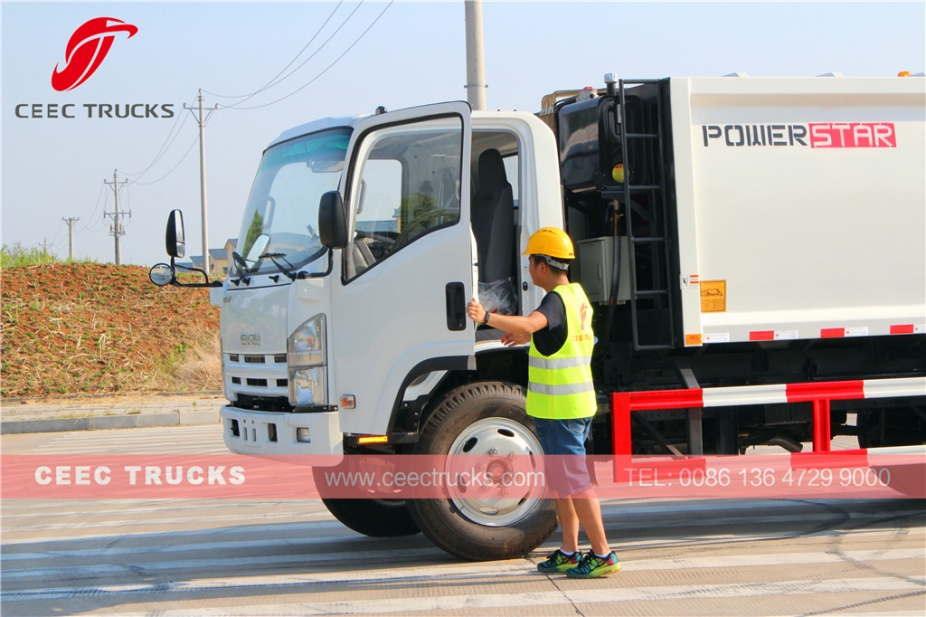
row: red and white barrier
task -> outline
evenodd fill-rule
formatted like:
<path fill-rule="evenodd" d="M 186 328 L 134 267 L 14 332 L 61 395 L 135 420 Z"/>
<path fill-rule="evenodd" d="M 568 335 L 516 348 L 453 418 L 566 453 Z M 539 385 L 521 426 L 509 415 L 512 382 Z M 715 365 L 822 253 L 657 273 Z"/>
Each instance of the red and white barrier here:
<path fill-rule="evenodd" d="M 636 411 L 717 407 L 783 403 L 811 402 L 813 406 L 813 436 L 814 452 L 830 452 L 830 401 L 922 396 L 926 395 L 926 378 L 896 378 L 885 379 L 800 383 L 633 392 L 616 392 L 611 394 L 613 449 L 615 455 L 631 455 L 631 414 Z"/>

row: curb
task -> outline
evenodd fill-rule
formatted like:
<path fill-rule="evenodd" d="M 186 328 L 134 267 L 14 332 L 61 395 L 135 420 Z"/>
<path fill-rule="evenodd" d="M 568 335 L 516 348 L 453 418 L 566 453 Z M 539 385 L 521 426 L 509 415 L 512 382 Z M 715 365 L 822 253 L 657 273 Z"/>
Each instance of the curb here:
<path fill-rule="evenodd" d="M 117 429 L 220 424 L 219 411 L 195 410 L 145 414 L 43 419 L 35 420 L 7 420 L 0 422 L 0 434 L 17 434 Z"/>
<path fill-rule="evenodd" d="M 5 397 L 1 398 L 3 404 L 27 402 L 41 402 L 49 399 L 62 400 L 83 400 L 106 399 L 115 399 L 142 396 L 156 398 L 185 397 L 200 397 L 223 396 L 224 392 L 220 390 L 215 391 L 193 391 L 159 392 L 134 391 L 107 393 L 85 393 L 28 397 Z"/>

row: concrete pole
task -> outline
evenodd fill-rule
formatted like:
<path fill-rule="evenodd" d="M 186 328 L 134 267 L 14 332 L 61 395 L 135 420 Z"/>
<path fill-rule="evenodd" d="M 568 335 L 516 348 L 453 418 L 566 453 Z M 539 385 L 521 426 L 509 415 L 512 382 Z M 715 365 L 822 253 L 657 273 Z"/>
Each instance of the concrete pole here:
<path fill-rule="evenodd" d="M 119 196 L 119 191 L 118 170 L 114 170 L 112 186 L 114 193 L 114 200 L 115 204 L 113 213 L 104 212 L 104 219 L 108 216 L 113 216 L 112 236 L 113 234 L 115 242 L 115 261 L 116 265 L 121 265 L 121 238 L 125 233 L 121 223 L 123 213 L 120 211 Z M 109 185 L 108 181 L 104 180 L 105 184 Z M 131 212 L 127 212 L 128 216 L 131 216 Z M 123 180 L 123 185 L 127 182 Z"/>
<path fill-rule="evenodd" d="M 62 218 L 63 221 L 67 223 L 69 231 L 69 260 L 72 261 L 74 260 L 74 226 L 76 222 L 80 220 L 77 216 L 73 218 Z"/>
<path fill-rule="evenodd" d="M 202 236 L 203 268 L 207 275 L 210 273 L 209 264 L 208 217 L 206 182 L 205 155 L 205 130 L 204 99 L 201 88 L 198 95 L 199 110 L 199 134 L 200 156 L 201 199 Z"/>
<path fill-rule="evenodd" d="M 121 231 L 120 215 L 119 192 L 119 185 L 117 171 L 114 169 L 113 181 L 114 193 L 115 197 L 114 216 L 115 259 L 115 265 L 121 265 Z"/>
<path fill-rule="evenodd" d="M 486 88 L 483 35 L 482 0 L 465 0 L 467 71 L 467 100 L 473 110 L 486 110 Z"/>

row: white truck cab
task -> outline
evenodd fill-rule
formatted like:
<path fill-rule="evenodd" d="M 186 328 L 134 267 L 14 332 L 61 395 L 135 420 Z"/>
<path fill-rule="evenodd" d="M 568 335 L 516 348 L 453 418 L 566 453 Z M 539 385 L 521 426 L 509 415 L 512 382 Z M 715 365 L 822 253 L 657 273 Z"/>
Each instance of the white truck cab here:
<path fill-rule="evenodd" d="M 537 227 L 562 224 L 558 164 L 552 132 L 533 115 L 519 112 L 472 112 L 465 103 L 448 103 L 364 117 L 318 121 L 283 133 L 265 152 L 249 198 L 239 238 L 235 270 L 225 282 L 221 292 L 224 387 L 230 404 L 221 409 L 225 442 L 233 452 L 269 454 L 342 454 L 344 436 L 385 435 L 402 431 L 394 425 L 399 407 L 426 394 L 447 370 L 475 368 L 476 332 L 465 316 L 465 304 L 476 295 L 480 280 L 479 245 L 500 242 L 505 254 L 492 254 L 495 282 L 507 282 L 510 313 L 539 303 L 541 292 L 526 283 L 526 260 L 515 251 Z M 337 190 L 347 232 L 343 248 L 326 249 L 316 228 L 322 195 Z M 474 235 L 472 207 L 509 221 Z M 493 194 L 489 181 L 509 185 L 506 197 Z M 491 339 L 477 346 L 501 347 Z M 502 166 L 494 171 L 486 160 L 491 159 Z"/>

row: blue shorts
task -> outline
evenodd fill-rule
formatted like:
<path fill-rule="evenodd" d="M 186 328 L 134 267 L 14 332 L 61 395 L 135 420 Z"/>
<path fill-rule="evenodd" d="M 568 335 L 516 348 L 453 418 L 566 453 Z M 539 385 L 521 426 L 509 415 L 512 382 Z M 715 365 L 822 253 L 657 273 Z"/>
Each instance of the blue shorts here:
<path fill-rule="evenodd" d="M 585 458 L 586 452 L 585 443 L 589 436 L 593 417 L 578 419 L 556 420 L 533 418 L 538 439 L 544 451 L 544 466 L 550 486 L 560 497 L 564 497 L 581 493 L 593 487 Z"/>

